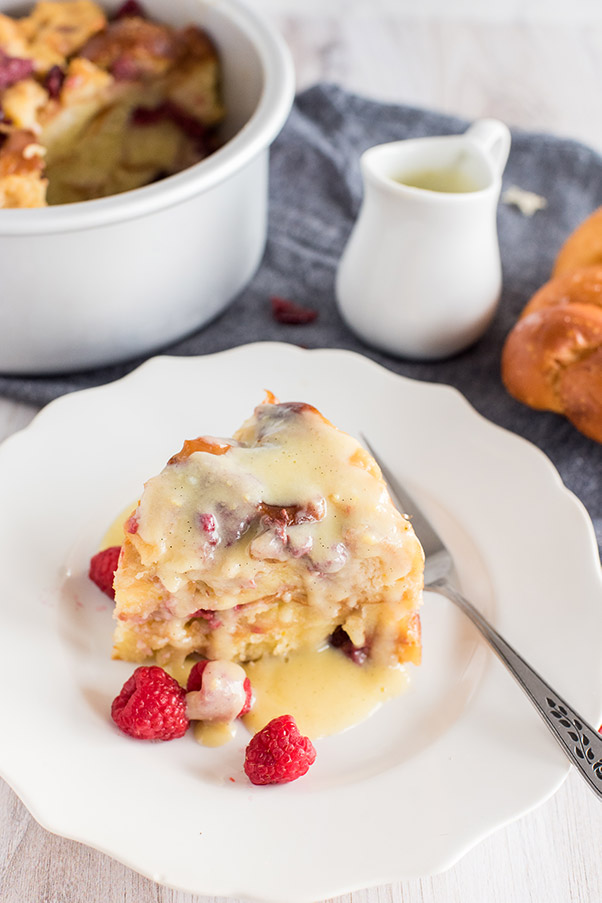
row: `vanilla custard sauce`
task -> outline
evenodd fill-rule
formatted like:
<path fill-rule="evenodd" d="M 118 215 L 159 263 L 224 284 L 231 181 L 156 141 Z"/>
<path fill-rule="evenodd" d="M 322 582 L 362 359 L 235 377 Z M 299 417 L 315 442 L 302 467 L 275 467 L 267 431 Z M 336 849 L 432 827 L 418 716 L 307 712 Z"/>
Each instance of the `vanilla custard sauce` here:
<path fill-rule="evenodd" d="M 116 517 L 107 530 L 102 539 L 99 546 L 99 551 L 115 546 L 122 546 L 124 539 L 124 524 L 136 508 L 136 503 L 131 503 Z"/>
<path fill-rule="evenodd" d="M 208 747 L 218 747 L 224 745 L 234 738 L 236 731 L 236 722 L 204 722 L 200 721 L 195 723 L 193 733 L 196 741 L 202 745 Z"/>
<path fill-rule="evenodd" d="M 309 649 L 293 652 L 285 658 L 266 656 L 257 661 L 243 664 L 253 688 L 254 702 L 252 709 L 242 720 L 246 728 L 253 734 L 260 730 L 272 719 L 284 714 L 293 715 L 301 733 L 314 739 L 338 733 L 366 719 L 384 702 L 401 694 L 408 685 L 407 671 L 401 666 L 381 665 L 370 661 L 358 666 L 339 650 L 327 646 L 319 649 Z M 218 747 L 230 741 L 236 733 L 236 723 L 196 722 L 193 729 L 195 739 L 203 746 Z M 104 535 L 99 549 L 123 544 L 125 523 L 136 507 L 131 503 L 115 519 Z M 184 687 L 195 660 L 185 659 L 179 662 L 172 661 L 164 667 Z"/>
<path fill-rule="evenodd" d="M 393 179 L 401 184 L 411 187 L 444 193 L 464 193 L 477 191 L 480 187 L 471 176 L 461 169 L 456 167 L 448 167 L 436 169 L 426 169 L 399 176 Z"/>
<path fill-rule="evenodd" d="M 254 706 L 242 721 L 253 734 L 263 728 L 270 720 L 286 713 L 294 717 L 301 733 L 315 739 L 340 732 L 364 720 L 385 701 L 400 694 L 408 684 L 407 672 L 400 666 L 384 666 L 369 662 L 359 665 L 353 662 L 340 651 L 331 647 L 325 647 L 319 650 L 296 651 L 285 658 L 266 657 L 243 666 L 250 678 L 255 698 Z"/>
<path fill-rule="evenodd" d="M 293 652 L 285 658 L 265 656 L 258 661 L 243 664 L 253 688 L 254 702 L 251 711 L 242 719 L 245 726 L 253 734 L 260 730 L 272 719 L 284 714 L 293 715 L 302 734 L 314 739 L 338 733 L 365 720 L 384 702 L 401 694 L 408 685 L 408 676 L 403 666 L 382 666 L 369 661 L 359 666 L 338 650 L 327 646 L 321 648 Z M 235 725 L 198 722 L 194 729 L 195 739 L 204 746 L 220 746 L 234 737 Z M 179 665 L 172 662 L 165 667 L 184 687 L 194 661 L 186 660 Z"/>

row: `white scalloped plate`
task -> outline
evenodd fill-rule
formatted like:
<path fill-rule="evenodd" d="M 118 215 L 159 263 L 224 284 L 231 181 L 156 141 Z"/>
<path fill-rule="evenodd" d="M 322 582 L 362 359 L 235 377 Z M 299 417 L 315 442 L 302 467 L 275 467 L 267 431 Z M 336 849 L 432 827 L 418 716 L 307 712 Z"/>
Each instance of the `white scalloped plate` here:
<path fill-rule="evenodd" d="M 360 356 L 344 351 L 304 351 L 288 345 L 256 344 L 200 358 L 155 358 L 117 383 L 63 397 L 45 408 L 28 428 L 0 447 L 0 607 L 3 629 L 0 694 L 5 730 L 0 750 L 0 770 L 38 820 L 49 830 L 96 847 L 153 879 L 193 893 L 304 903 L 372 885 L 444 870 L 487 834 L 547 799 L 565 779 L 569 766 L 515 683 L 450 603 L 429 593 L 424 599 L 424 665 L 411 671 L 411 688 L 356 728 L 317 742 L 317 761 L 305 779 L 282 787 L 252 787 L 241 770 L 246 731 L 222 749 L 202 749 L 190 736 L 173 743 L 144 744 L 120 734 L 109 719 L 109 704 L 134 666 L 110 660 L 112 623 L 109 601 L 86 579 L 88 561 L 109 523 L 186 438 L 202 433 L 230 435 L 269 388 L 283 400 L 309 400 L 345 431 L 365 433 L 394 470 L 422 500 L 455 553 L 461 585 L 544 676 L 594 724 L 602 714 L 602 582 L 592 526 L 582 505 L 562 484 L 550 461 L 529 443 L 481 418 L 454 389 L 403 379 Z"/>

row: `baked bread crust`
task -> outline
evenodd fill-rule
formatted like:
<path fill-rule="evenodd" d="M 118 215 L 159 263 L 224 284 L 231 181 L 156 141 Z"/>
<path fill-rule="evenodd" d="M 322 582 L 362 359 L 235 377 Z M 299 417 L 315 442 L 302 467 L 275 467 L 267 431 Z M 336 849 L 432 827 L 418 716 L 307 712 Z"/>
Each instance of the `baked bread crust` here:
<path fill-rule="evenodd" d="M 602 444 L 602 208 L 599 208 L 571 235 L 561 250 L 554 271 L 555 275 L 534 294 L 507 338 L 502 353 L 501 368 L 504 385 L 512 396 L 533 408 L 552 411 L 566 416 L 583 434 Z"/>
<path fill-rule="evenodd" d="M 575 303 L 541 308 L 521 317 L 507 339 L 502 356 L 502 369 L 504 384 L 511 395 L 533 408 L 551 411 L 565 415 L 581 432 L 598 442 L 602 442 L 602 307 Z"/>
<path fill-rule="evenodd" d="M 575 303 L 597 307 L 602 307 L 602 263 L 555 276 L 546 283 L 535 293 L 522 312 L 521 317 L 525 317 L 536 311 L 550 307 L 570 305 Z"/>
<path fill-rule="evenodd" d="M 559 251 L 552 274 L 556 276 L 574 271 L 580 268 L 602 263 L 602 206 L 596 210 L 573 231 Z"/>

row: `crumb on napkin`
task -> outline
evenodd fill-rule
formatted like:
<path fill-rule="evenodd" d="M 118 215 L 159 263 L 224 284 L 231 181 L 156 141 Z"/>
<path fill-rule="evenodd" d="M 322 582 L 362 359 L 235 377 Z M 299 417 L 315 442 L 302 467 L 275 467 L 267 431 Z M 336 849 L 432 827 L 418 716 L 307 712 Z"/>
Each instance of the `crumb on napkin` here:
<path fill-rule="evenodd" d="M 516 185 L 512 185 L 502 193 L 502 202 L 507 205 L 512 205 L 517 207 L 523 215 L 530 217 L 534 215 L 538 210 L 546 208 L 548 203 L 546 198 L 533 192 L 523 189 Z"/>

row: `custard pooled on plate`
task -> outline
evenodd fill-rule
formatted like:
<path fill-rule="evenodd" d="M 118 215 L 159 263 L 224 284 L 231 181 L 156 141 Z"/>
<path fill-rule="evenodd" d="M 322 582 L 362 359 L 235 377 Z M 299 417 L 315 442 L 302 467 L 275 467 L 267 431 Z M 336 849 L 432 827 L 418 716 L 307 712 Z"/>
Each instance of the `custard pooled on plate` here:
<path fill-rule="evenodd" d="M 377 464 L 355 439 L 334 427 L 311 404 L 278 402 L 270 395 L 231 439 L 201 438 L 188 441 L 159 474 L 147 481 L 140 502 L 125 525 L 125 539 L 114 581 L 116 604 L 115 657 L 137 662 L 152 658 L 164 665 L 177 665 L 193 652 L 205 658 L 249 662 L 266 655 L 285 656 L 292 651 L 319 647 L 335 635 L 337 644 L 345 643 L 369 659 L 382 664 L 420 661 L 421 650 L 419 610 L 423 583 L 423 551 L 407 519 L 394 508 Z"/>

